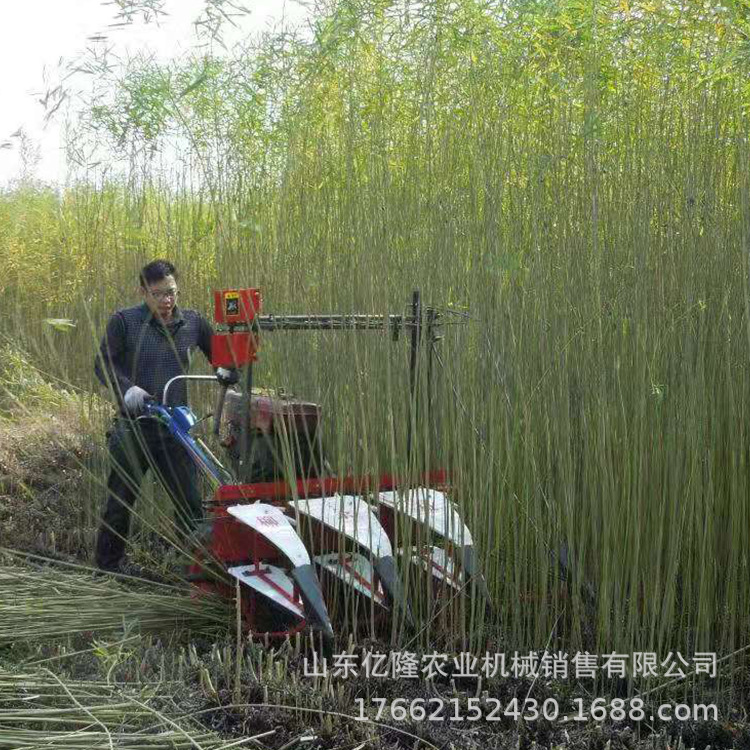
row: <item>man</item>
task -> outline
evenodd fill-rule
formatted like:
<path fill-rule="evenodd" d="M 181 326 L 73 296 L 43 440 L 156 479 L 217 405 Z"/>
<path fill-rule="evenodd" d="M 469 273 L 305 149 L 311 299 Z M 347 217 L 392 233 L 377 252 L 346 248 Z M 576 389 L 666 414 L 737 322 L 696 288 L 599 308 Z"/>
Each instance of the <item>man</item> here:
<path fill-rule="evenodd" d="M 202 516 L 202 504 L 196 468 L 185 451 L 160 423 L 150 419 L 138 419 L 150 398 L 161 403 L 165 384 L 172 378 L 187 373 L 194 349 L 198 347 L 211 362 L 212 326 L 197 311 L 178 307 L 177 272 L 173 264 L 165 260 L 155 260 L 142 268 L 139 275 L 142 304 L 117 311 L 110 318 L 95 361 L 95 372 L 99 380 L 114 391 L 120 412 L 108 441 L 111 467 L 108 482 L 108 492 L 96 548 L 96 564 L 103 570 L 114 572 L 119 570 L 129 532 L 130 516 L 144 474 L 151 466 L 173 499 L 176 528 L 188 535 Z M 169 389 L 169 406 L 187 404 L 186 381 L 177 381 Z M 215 372 L 221 384 L 235 382 L 235 372 L 220 368 Z"/>

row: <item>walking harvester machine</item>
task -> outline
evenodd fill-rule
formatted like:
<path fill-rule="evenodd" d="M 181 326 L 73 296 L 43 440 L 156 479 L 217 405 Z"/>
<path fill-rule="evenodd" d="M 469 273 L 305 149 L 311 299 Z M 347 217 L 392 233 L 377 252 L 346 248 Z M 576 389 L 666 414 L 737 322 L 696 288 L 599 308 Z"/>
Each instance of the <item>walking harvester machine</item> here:
<path fill-rule="evenodd" d="M 239 589 L 243 624 L 252 634 L 281 638 L 308 628 L 331 638 L 334 632 L 320 581 L 342 584 L 375 615 L 395 612 L 409 624 L 414 621 L 394 556 L 430 575 L 436 589 L 452 591 L 456 596 L 469 584 L 476 586 L 489 605 L 489 594 L 478 564 L 471 534 L 448 495 L 446 471 L 423 472 L 415 487 L 392 475 L 331 477 L 322 449 L 319 405 L 284 397 L 253 393 L 253 366 L 257 359 L 261 331 L 390 330 L 395 340 L 403 330 L 410 336 L 410 387 L 412 400 L 416 399 L 419 349 L 424 339 L 433 347 L 440 315 L 430 307 L 423 310 L 418 292 L 414 293 L 410 315 L 261 315 L 261 298 L 258 289 L 234 289 L 214 292 L 216 331 L 212 344 L 212 364 L 235 372 L 240 389 L 221 387 L 213 416 L 214 428 L 236 469 L 237 479 L 218 461 L 201 439 L 190 432 L 199 420 L 187 406 L 168 407 L 168 382 L 161 404 L 150 403 L 145 416 L 158 419 L 183 446 L 214 487 L 213 497 L 208 501 L 206 525 L 188 568 L 188 577 L 197 587 L 233 598 Z M 213 376 L 187 375 L 179 378 L 217 382 Z M 408 442 L 411 451 L 412 429 L 410 422 Z"/>

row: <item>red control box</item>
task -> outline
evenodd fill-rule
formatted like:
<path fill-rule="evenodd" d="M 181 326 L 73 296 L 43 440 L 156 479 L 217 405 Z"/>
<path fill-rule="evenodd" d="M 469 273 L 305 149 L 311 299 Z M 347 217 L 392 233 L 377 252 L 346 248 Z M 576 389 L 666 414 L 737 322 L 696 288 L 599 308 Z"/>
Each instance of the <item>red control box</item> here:
<path fill-rule="evenodd" d="M 259 289 L 247 288 L 245 289 L 238 289 L 218 290 L 214 292 L 215 323 L 232 326 L 246 324 L 250 324 L 261 310 L 261 295 Z"/>

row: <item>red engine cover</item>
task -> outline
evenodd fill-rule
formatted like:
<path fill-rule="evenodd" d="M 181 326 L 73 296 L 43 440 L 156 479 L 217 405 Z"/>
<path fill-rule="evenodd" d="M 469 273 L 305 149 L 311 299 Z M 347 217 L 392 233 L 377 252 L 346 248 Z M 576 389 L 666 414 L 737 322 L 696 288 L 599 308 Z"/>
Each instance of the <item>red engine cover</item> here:
<path fill-rule="evenodd" d="M 272 432 L 276 423 L 280 420 L 284 422 L 288 431 L 305 433 L 312 436 L 317 429 L 320 418 L 321 407 L 314 403 L 262 395 L 253 395 L 251 402 L 251 426 L 265 433 Z"/>

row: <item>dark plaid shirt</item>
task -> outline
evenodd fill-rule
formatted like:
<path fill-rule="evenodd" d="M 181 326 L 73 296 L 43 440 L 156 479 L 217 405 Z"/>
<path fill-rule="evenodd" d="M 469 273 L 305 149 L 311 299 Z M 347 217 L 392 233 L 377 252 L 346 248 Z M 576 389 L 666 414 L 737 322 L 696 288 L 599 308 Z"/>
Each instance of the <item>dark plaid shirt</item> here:
<path fill-rule="evenodd" d="M 171 378 L 188 372 L 193 353 L 197 346 L 211 362 L 212 326 L 196 310 L 173 308 L 173 320 L 166 326 L 152 315 L 147 305 L 143 304 L 117 311 L 110 318 L 95 361 L 95 372 L 99 380 L 114 391 L 120 409 L 124 411 L 122 398 L 131 386 L 138 385 L 161 402 L 165 385 Z M 187 403 L 187 386 L 185 381 L 178 381 L 169 388 L 169 405 L 183 405 Z"/>

